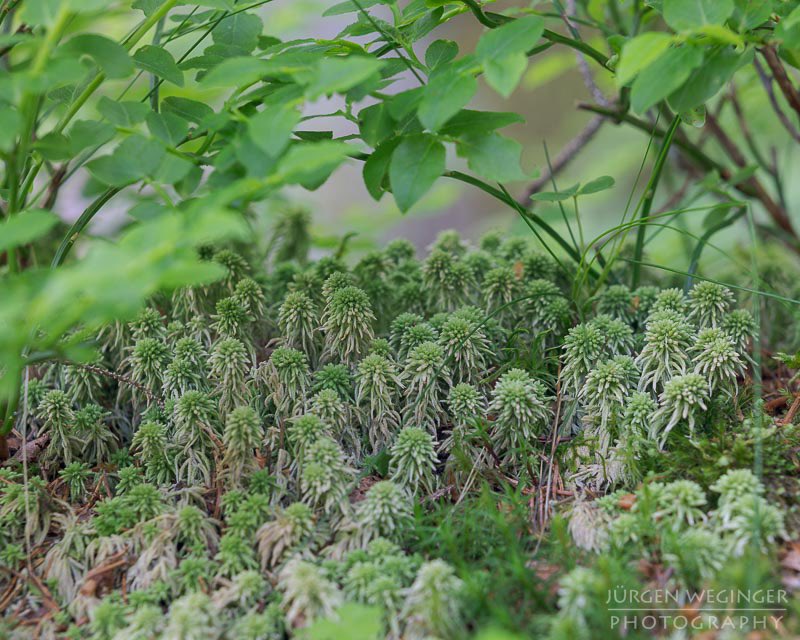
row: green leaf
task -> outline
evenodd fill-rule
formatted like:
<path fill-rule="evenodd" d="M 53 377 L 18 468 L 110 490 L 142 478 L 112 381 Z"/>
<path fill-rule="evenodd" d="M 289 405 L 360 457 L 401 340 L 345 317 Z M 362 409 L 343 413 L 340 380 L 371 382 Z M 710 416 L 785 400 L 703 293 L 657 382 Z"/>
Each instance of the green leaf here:
<path fill-rule="evenodd" d="M 434 73 L 429 82 L 425 87 L 422 99 L 418 107 L 418 116 L 422 125 L 435 132 L 471 100 L 477 89 L 477 81 L 472 74 L 458 71 L 451 67 L 439 73 Z"/>
<path fill-rule="evenodd" d="M 117 102 L 103 95 L 98 102 L 97 109 L 108 121 L 117 126 L 124 127 L 131 127 L 144 121 L 147 114 L 150 110 L 146 104 L 140 102 L 128 101 L 123 101 Z"/>
<path fill-rule="evenodd" d="M 178 67 L 172 55 L 168 51 L 161 47 L 150 45 L 145 45 L 134 53 L 133 59 L 137 67 L 145 71 L 153 74 L 178 86 L 183 86 L 184 82 L 183 72 Z"/>
<path fill-rule="evenodd" d="M 537 201 L 554 202 L 558 202 L 572 198 L 577 195 L 580 184 L 578 183 L 564 190 L 551 192 L 545 191 L 535 193 L 531 196 L 531 200 Z"/>
<path fill-rule="evenodd" d="M 335 619 L 322 619 L 313 623 L 303 634 L 304 640 L 339 640 L 343 638 L 350 640 L 378 640 L 384 636 L 382 619 L 383 615 L 380 608 L 352 603 L 347 603 L 338 609 Z"/>
<path fill-rule="evenodd" d="M 360 132 L 362 138 L 366 143 L 374 148 L 383 140 L 393 135 L 396 122 L 392 117 L 385 102 L 382 101 L 361 110 L 358 115 Z"/>
<path fill-rule="evenodd" d="M 147 16 L 151 15 L 163 4 L 164 0 L 135 0 L 132 4 L 132 8 L 140 10 Z"/>
<path fill-rule="evenodd" d="M 616 69 L 616 81 L 618 86 L 623 86 L 627 84 L 642 70 L 654 62 L 667 50 L 674 40 L 671 35 L 661 32 L 647 32 L 627 41 L 622 50 L 620 61 Z"/>
<path fill-rule="evenodd" d="M 529 178 L 522 169 L 520 164 L 522 149 L 521 144 L 514 140 L 502 136 L 496 133 L 476 133 L 463 136 L 457 143 L 457 150 L 459 155 L 466 158 L 470 169 L 480 175 L 489 180 L 500 182 L 506 182 L 522 180 Z"/>
<path fill-rule="evenodd" d="M 509 97 L 518 84 L 527 66 L 527 53 L 536 43 L 543 33 L 544 25 L 542 18 L 534 15 L 514 20 L 487 32 L 480 39 L 476 48 L 476 55 L 483 65 L 484 74 L 488 84 L 504 97 Z"/>
<path fill-rule="evenodd" d="M 18 112 L 10 107 L 2 107 L 0 110 L 0 152 L 9 152 L 14 146 L 17 135 L 22 124 L 22 120 Z"/>
<path fill-rule="evenodd" d="M 322 59 L 316 68 L 315 77 L 307 89 L 306 94 L 309 99 L 314 99 L 324 95 L 329 95 L 333 93 L 341 93 L 359 84 L 378 72 L 384 63 L 381 61 L 371 57 L 356 55 L 345 57 Z"/>
<path fill-rule="evenodd" d="M 759 26 L 768 21 L 773 11 L 773 2 L 770 0 L 735 0 L 736 8 L 734 15 L 740 31 L 747 31 Z M 779 29 L 786 19 L 777 25 Z"/>
<path fill-rule="evenodd" d="M 524 118 L 519 114 L 511 112 L 494 112 L 463 109 L 457 114 L 451 118 L 447 122 L 440 130 L 440 134 L 456 137 L 476 131 L 482 131 L 487 132 L 506 127 L 512 124 L 524 122 Z"/>
<path fill-rule="evenodd" d="M 67 0 L 26 0 L 20 4 L 20 9 L 19 18 L 21 22 L 30 26 L 49 26 L 53 24 L 61 7 Z"/>
<path fill-rule="evenodd" d="M 87 167 L 92 175 L 101 182 L 110 186 L 122 187 L 148 176 L 157 170 L 165 153 L 163 147 L 155 141 L 140 135 L 136 134 L 130 136 L 119 145 L 111 154 L 97 158 L 89 163 Z"/>
<path fill-rule="evenodd" d="M 436 40 L 427 48 L 425 56 L 425 62 L 429 69 L 433 70 L 452 61 L 458 54 L 459 48 L 456 42 L 449 40 Z"/>
<path fill-rule="evenodd" d="M 783 42 L 784 46 L 792 49 L 800 47 L 800 6 L 798 6 L 782 20 L 778 24 L 775 30 L 775 36 Z"/>
<path fill-rule="evenodd" d="M 381 143 L 369 157 L 365 162 L 362 173 L 365 185 L 369 193 L 376 201 L 380 200 L 386 190 L 385 180 L 388 172 L 393 152 L 402 139 L 400 138 L 392 138 Z"/>
<path fill-rule="evenodd" d="M 331 141 L 325 141 L 314 143 L 299 143 L 292 146 L 278 165 L 277 178 L 288 184 L 315 185 L 329 176 L 331 172 L 349 157 L 357 153 L 357 149 L 343 142 Z"/>
<path fill-rule="evenodd" d="M 416 134 L 405 138 L 393 152 L 389 169 L 390 182 L 395 199 L 401 211 L 406 212 L 429 190 L 437 178 L 444 172 L 446 155 L 444 146 L 435 136 L 427 134 Z"/>
<path fill-rule="evenodd" d="M 195 165 L 190 161 L 185 158 L 168 153 L 166 153 L 163 157 L 158 167 L 154 171 L 152 175 L 155 181 L 164 184 L 174 184 L 185 178 Z"/>
<path fill-rule="evenodd" d="M 508 98 L 516 88 L 527 67 L 527 57 L 523 54 L 513 54 L 503 58 L 493 59 L 483 62 L 484 74 L 488 84 L 504 98 Z"/>
<path fill-rule="evenodd" d="M 703 57 L 702 50 L 691 45 L 685 45 L 669 49 L 665 54 L 639 74 L 633 84 L 631 94 L 631 102 L 633 109 L 637 112 L 642 113 L 680 87 L 689 77 L 692 71 L 702 63 Z"/>
<path fill-rule="evenodd" d="M 663 16 L 668 25 L 676 31 L 686 31 L 695 29 L 704 25 L 724 23 L 732 14 L 735 8 L 733 0 L 663 0 Z"/>
<path fill-rule="evenodd" d="M 731 48 L 726 47 L 717 50 L 708 55 L 704 63 L 693 71 L 689 79 L 676 91 L 669 96 L 668 101 L 672 109 L 679 113 L 688 112 L 712 98 L 730 79 L 743 63 L 752 59 L 753 53 L 751 49 L 746 55 L 741 55 Z"/>
<path fill-rule="evenodd" d="M 300 121 L 302 115 L 296 100 L 286 99 L 265 104 L 264 109 L 248 120 L 248 130 L 251 138 L 257 146 L 270 156 L 277 158 L 288 144 L 293 130 Z"/>
<path fill-rule="evenodd" d="M 188 132 L 188 123 L 183 119 L 173 113 L 168 112 L 164 113 L 160 113 L 152 111 L 148 113 L 146 120 L 148 128 L 153 136 L 174 147 L 185 138 Z"/>
<path fill-rule="evenodd" d="M 204 103 L 190 99 L 173 96 L 163 99 L 161 106 L 163 111 L 169 111 L 186 120 L 196 124 L 200 124 L 207 118 L 211 117 L 214 113 L 213 109 Z"/>
<path fill-rule="evenodd" d="M 258 43 L 258 38 L 262 31 L 263 27 L 261 19 L 252 13 L 240 12 L 227 17 L 216 26 L 212 33 L 213 41 L 218 44 L 227 45 L 248 54 L 255 49 Z"/>
<path fill-rule="evenodd" d="M 6 251 L 13 248 L 27 244 L 41 237 L 51 230 L 59 221 L 58 217 L 50 211 L 40 210 L 29 210 L 18 213 L 0 225 L 0 252 Z"/>
<path fill-rule="evenodd" d="M 594 179 L 581 186 L 578 190 L 576 195 L 587 195 L 596 193 L 610 189 L 615 185 L 615 181 L 613 177 L 609 176 L 601 176 L 601 177 Z"/>
<path fill-rule="evenodd" d="M 36 141 L 33 146 L 42 157 L 49 161 L 54 162 L 60 161 L 71 158 L 73 154 L 69 139 L 63 134 L 56 132 L 50 132 L 43 136 Z"/>
<path fill-rule="evenodd" d="M 108 78 L 126 78 L 134 72 L 134 66 L 125 48 L 108 38 L 95 34 L 82 34 L 72 38 L 61 47 L 62 52 L 90 56 Z"/>
<path fill-rule="evenodd" d="M 252 57 L 235 57 L 224 60 L 219 64 L 211 69 L 203 78 L 201 82 L 202 86 L 211 88 L 218 87 L 237 87 L 249 85 L 263 76 L 268 70 L 264 60 Z"/>
<path fill-rule="evenodd" d="M 69 131 L 69 138 L 73 155 L 76 155 L 86 148 L 100 146 L 111 140 L 115 136 L 116 132 L 114 127 L 104 122 L 79 120 L 74 122 Z"/>
<path fill-rule="evenodd" d="M 515 54 L 525 54 L 536 45 L 543 32 L 544 22 L 541 17 L 531 15 L 511 21 L 499 27 L 490 30 L 482 35 L 476 47 L 476 56 L 483 61 L 493 58 L 502 58 Z"/>

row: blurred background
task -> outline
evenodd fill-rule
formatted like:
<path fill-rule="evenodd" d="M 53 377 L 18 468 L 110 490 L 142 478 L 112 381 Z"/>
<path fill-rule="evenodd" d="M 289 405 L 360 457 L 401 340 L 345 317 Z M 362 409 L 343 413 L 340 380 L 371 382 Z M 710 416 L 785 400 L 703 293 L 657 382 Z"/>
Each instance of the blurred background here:
<path fill-rule="evenodd" d="M 313 193 L 298 189 L 284 194 L 287 201 L 307 207 L 313 214 L 315 236 L 324 245 L 332 245 L 347 232 L 357 233 L 349 246 L 362 251 L 402 235 L 424 250 L 442 229 L 454 228 L 473 241 L 488 229 L 500 229 L 511 236 L 532 234 L 516 213 L 472 186 L 441 178 L 429 194 L 406 215 L 401 214 L 389 196 L 374 202 L 362 184 L 361 163 L 353 162 L 340 168 L 325 185 Z M 546 148 L 552 160 L 587 126 L 594 116 L 576 108 L 577 103 L 596 99 L 586 85 L 573 50 L 555 46 L 532 59 L 521 86 L 505 101 L 482 82 L 470 108 L 518 112 L 526 121 L 504 129 L 502 133 L 523 143 L 522 166 L 531 176 L 530 181 L 506 185 L 514 196 L 522 199 L 537 177 L 547 172 Z M 650 171 L 654 148 L 648 157 L 649 137 L 640 131 L 606 122 L 556 179 L 559 189 L 607 175 L 615 178 L 614 188 L 580 199 L 581 218 L 587 242 L 620 222 L 624 212 L 635 207 Z M 257 10 L 264 23 L 264 33 L 284 39 L 333 38 L 355 19 L 355 14 L 322 16 L 337 0 L 274 0 Z M 792 179 L 797 146 L 778 128 L 762 86 L 748 67 L 736 76 L 737 96 L 766 151 L 775 155 L 783 169 L 790 213 L 800 185 Z M 661 230 L 647 246 L 652 261 L 686 269 L 688 252 L 694 241 L 680 231 L 701 233 L 708 209 L 681 215 L 672 222 L 679 231 Z M 691 207 L 705 207 L 715 202 L 706 197 L 692 200 L 692 193 L 703 176 L 688 177 L 674 156 L 661 181 L 654 211 L 691 200 Z M 467 12 L 434 31 L 433 35 L 414 46 L 420 59 L 433 39 L 449 39 L 458 43 L 462 54 L 471 52 L 484 28 Z M 733 246 L 748 242 L 747 224 L 743 220 L 713 238 L 713 245 L 704 253 L 702 268 L 714 271 L 728 260 L 726 254 Z M 67 219 L 76 217 L 90 199 L 82 193 L 82 180 L 77 179 L 63 193 L 59 206 Z M 102 234 L 117 225 L 131 203 L 119 198 L 95 224 L 94 230 Z M 535 204 L 535 211 L 560 231 L 567 232 L 564 215 L 557 204 L 541 202 Z M 333 129 L 336 136 L 353 132 L 342 119 L 318 118 L 305 123 L 305 128 Z M 616 94 L 611 74 L 595 67 L 594 79 L 600 92 L 610 97 Z M 330 113 L 341 105 L 334 100 L 321 100 L 307 107 L 306 115 Z M 221 97 L 165 86 L 162 95 L 177 93 L 215 103 Z M 724 126 L 736 123 L 731 108 L 724 108 L 718 116 Z M 124 33 L 126 26 L 109 14 L 109 32 Z M 465 162 L 453 154 L 448 160 L 448 169 L 466 169 Z M 602 48 L 591 29 L 581 26 L 582 38 Z M 498 1 L 491 6 L 495 12 L 525 3 Z M 707 139 L 705 150 L 724 160 L 724 152 Z M 416 86 L 412 77 L 394 85 L 396 91 Z M 567 220 L 575 224 L 571 200 L 564 203 Z M 173 12 L 172 20 L 181 20 L 181 10 Z M 382 6 L 369 9 L 380 17 Z M 541 189 L 554 190 L 550 182 Z"/>

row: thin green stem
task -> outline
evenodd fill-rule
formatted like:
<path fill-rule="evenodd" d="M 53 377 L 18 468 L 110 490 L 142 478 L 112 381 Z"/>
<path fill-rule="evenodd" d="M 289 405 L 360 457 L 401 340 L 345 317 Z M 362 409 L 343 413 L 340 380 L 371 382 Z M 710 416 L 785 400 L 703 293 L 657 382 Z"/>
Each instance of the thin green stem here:
<path fill-rule="evenodd" d="M 104 205 L 119 192 L 122 188 L 114 187 L 108 189 L 95 200 L 89 206 L 72 225 L 62 240 L 55 254 L 51 263 L 51 269 L 58 267 L 63 261 L 83 230 Z"/>
<path fill-rule="evenodd" d="M 62 133 L 70 122 L 105 80 L 105 73 L 98 72 L 77 98 L 70 105 L 67 111 L 54 128 L 55 133 Z M 140 26 L 123 41 L 123 46 L 129 51 L 146 35 L 149 30 L 159 22 L 180 0 L 167 0 L 159 9 L 145 19 Z M 26 197 L 33 185 L 35 179 L 44 163 L 40 160 L 31 170 L 26 178 L 22 195 Z"/>
<path fill-rule="evenodd" d="M 638 288 L 641 272 L 640 263 L 642 259 L 646 229 L 646 221 L 649 217 L 657 188 L 660 180 L 669 150 L 676 132 L 680 124 L 681 120 L 679 115 L 675 115 L 663 141 L 650 178 L 645 190 L 643 204 L 640 213 L 634 255 L 634 261 L 632 272 L 632 289 Z"/>
<path fill-rule="evenodd" d="M 606 69 L 608 69 L 609 58 L 601 52 L 585 42 L 558 33 L 546 28 L 543 33 L 543 37 L 550 42 L 567 46 L 580 52 L 593 59 Z M 500 26 L 516 19 L 504 15 L 484 12 L 482 8 L 476 0 L 461 0 L 470 10 L 479 22 L 485 26 L 492 29 Z"/>

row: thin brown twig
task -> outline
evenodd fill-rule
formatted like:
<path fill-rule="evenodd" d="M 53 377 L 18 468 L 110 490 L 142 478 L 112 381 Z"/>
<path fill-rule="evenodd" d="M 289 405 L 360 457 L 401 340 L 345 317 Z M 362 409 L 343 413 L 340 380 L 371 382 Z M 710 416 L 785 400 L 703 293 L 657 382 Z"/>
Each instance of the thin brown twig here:
<path fill-rule="evenodd" d="M 594 76 L 589 66 L 586 56 L 579 51 L 575 50 L 575 55 L 579 69 L 585 85 L 593 97 L 595 101 L 604 106 L 609 106 L 609 101 L 600 89 L 595 81 Z M 574 36 L 579 38 L 577 27 L 573 23 L 572 19 L 576 13 L 576 5 L 575 0 L 567 0 L 566 7 L 566 11 L 561 15 L 564 21 Z"/>
<path fill-rule="evenodd" d="M 765 46 L 759 50 L 773 74 L 775 80 L 784 96 L 792 109 L 800 116 L 800 94 L 794 86 L 778 56 L 777 52 L 773 46 Z"/>
<path fill-rule="evenodd" d="M 111 378 L 117 381 L 132 387 L 140 391 L 152 402 L 156 403 L 161 409 L 165 409 L 165 404 L 163 400 L 154 394 L 143 385 L 133 380 L 115 372 L 93 365 L 81 363 L 71 363 L 76 366 L 87 370 L 96 374 Z"/>
<path fill-rule="evenodd" d="M 781 206 L 776 202 L 757 178 L 751 176 L 746 182 L 752 187 L 757 196 L 779 227 L 795 235 L 791 221 Z M 720 126 L 716 118 L 709 114 L 706 119 L 706 125 L 737 166 L 743 169 L 747 167 L 748 163 L 742 152 Z"/>
<path fill-rule="evenodd" d="M 799 248 L 792 243 L 797 241 L 797 235 L 786 212 L 772 198 L 760 183 L 752 176 L 742 180 L 734 180 L 735 176 L 730 169 L 708 156 L 695 144 L 690 141 L 676 138 L 675 147 L 681 150 L 685 156 L 706 171 L 716 170 L 722 179 L 728 183 L 744 195 L 760 201 L 776 226 L 788 234 L 787 243 L 795 252 Z M 634 115 L 627 113 L 605 108 L 599 105 L 580 103 L 577 108 L 602 115 L 618 124 L 624 122 L 658 138 L 663 138 L 667 133 L 661 128 L 652 126 Z"/>
<path fill-rule="evenodd" d="M 552 178 L 565 168 L 594 137 L 597 132 L 605 121 L 604 116 L 597 116 L 591 120 L 583 130 L 564 147 L 554 160 L 552 164 L 552 172 L 548 169 L 528 187 L 525 196 L 520 204 L 527 207 L 530 197 L 536 193 L 549 183 Z"/>
<path fill-rule="evenodd" d="M 762 84 L 768 96 L 770 103 L 780 122 L 787 131 L 796 141 L 800 142 L 800 132 L 790 120 L 781 107 L 777 100 L 772 83 L 773 79 L 768 75 L 758 60 L 754 59 L 754 66 Z"/>
<path fill-rule="evenodd" d="M 782 426 L 786 426 L 792 423 L 793 420 L 797 413 L 800 408 L 800 394 L 797 394 L 795 397 L 793 402 L 780 424 Z"/>

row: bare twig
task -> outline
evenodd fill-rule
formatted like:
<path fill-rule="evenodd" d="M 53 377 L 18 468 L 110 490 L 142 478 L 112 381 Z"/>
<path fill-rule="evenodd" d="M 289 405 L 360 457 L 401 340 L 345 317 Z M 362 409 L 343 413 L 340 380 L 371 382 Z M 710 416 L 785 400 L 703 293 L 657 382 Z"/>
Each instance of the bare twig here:
<path fill-rule="evenodd" d="M 800 116 L 800 94 L 794 86 L 778 56 L 776 50 L 771 46 L 766 46 L 759 50 L 770 68 L 774 78 L 791 108 Z"/>
<path fill-rule="evenodd" d="M 791 424 L 800 408 L 800 394 L 795 396 L 795 397 L 789 409 L 783 419 L 779 424 L 782 426 L 786 426 Z"/>
<path fill-rule="evenodd" d="M 746 181 L 756 193 L 756 197 L 760 200 L 778 226 L 784 230 L 795 235 L 791 221 L 785 211 L 772 197 L 758 179 L 753 176 Z M 720 126 L 716 118 L 709 114 L 706 119 L 706 125 L 737 166 L 741 168 L 747 167 L 748 163 L 741 151 Z"/>
<path fill-rule="evenodd" d="M 800 142 L 800 132 L 792 123 L 784 112 L 777 100 L 772 83 L 772 79 L 768 75 L 758 60 L 754 59 L 754 66 L 764 87 L 770 101 L 772 107 L 782 125 L 787 131 L 796 141 Z"/>
<path fill-rule="evenodd" d="M 609 102 L 594 80 L 594 76 L 589 66 L 586 56 L 581 52 L 576 50 L 575 55 L 579 69 L 585 85 L 592 95 L 593 99 L 599 104 L 604 106 L 608 106 Z M 577 28 L 574 24 L 572 20 L 576 13 L 576 5 L 575 0 L 567 0 L 566 6 L 566 10 L 562 15 L 563 19 L 575 38 L 580 39 Z"/>
<path fill-rule="evenodd" d="M 705 171 L 714 170 L 727 182 L 744 195 L 759 200 L 767 211 L 777 227 L 786 232 L 789 236 L 793 250 L 798 251 L 796 244 L 797 235 L 787 214 L 779 204 L 775 202 L 754 176 L 744 180 L 734 181 L 734 174 L 726 167 L 709 156 L 695 144 L 688 140 L 676 138 L 675 144 L 686 156 Z M 645 121 L 629 113 L 617 111 L 593 104 L 580 103 L 577 108 L 602 115 L 618 123 L 624 122 L 658 138 L 662 138 L 666 135 L 666 131 L 659 127 L 654 127 Z"/>
<path fill-rule="evenodd" d="M 585 128 L 562 149 L 560 153 L 556 156 L 552 164 L 552 172 L 548 169 L 543 175 L 535 180 L 529 187 L 526 192 L 523 202 L 526 207 L 531 196 L 547 185 L 554 175 L 556 175 L 566 167 L 574 158 L 593 138 L 606 119 L 602 116 L 597 116 L 591 120 Z"/>
<path fill-rule="evenodd" d="M 76 366 L 97 374 L 103 376 L 111 378 L 119 382 L 132 387 L 142 392 L 150 401 L 155 403 L 163 410 L 165 405 L 163 400 L 152 393 L 149 389 L 133 380 L 115 372 L 93 365 L 78 363 L 72 363 Z"/>

